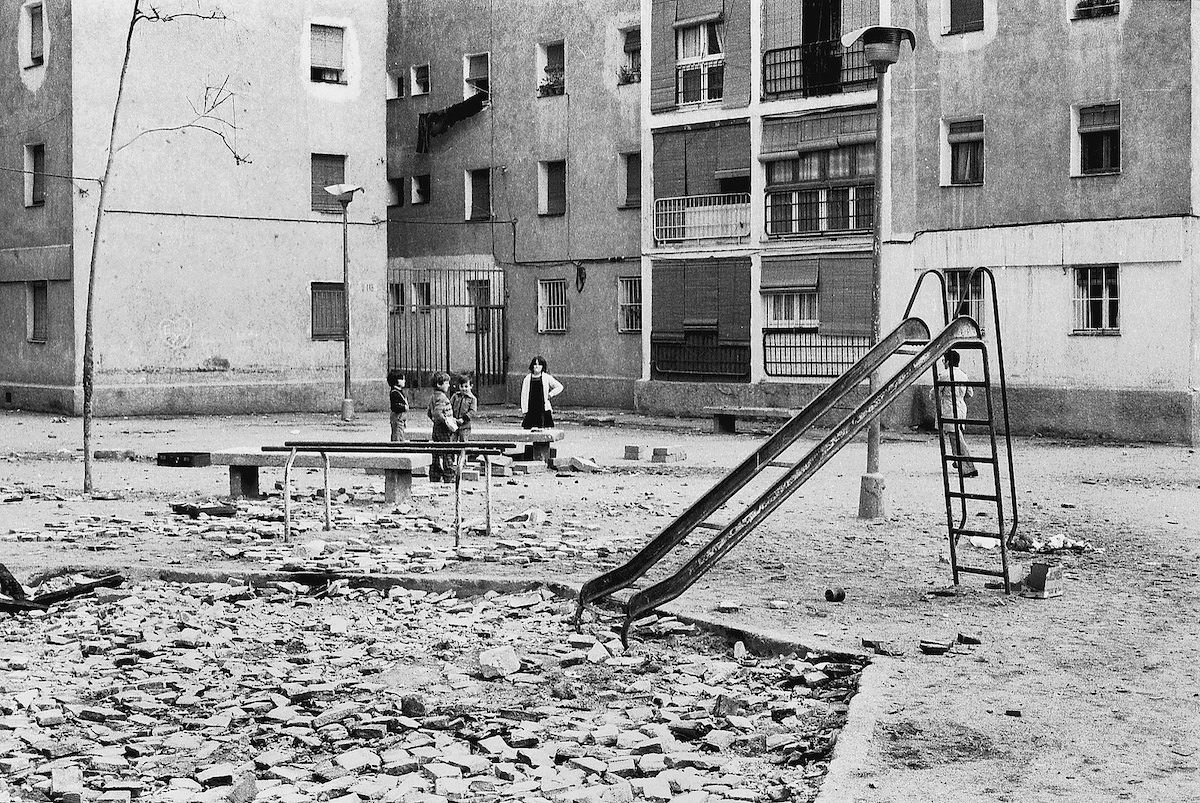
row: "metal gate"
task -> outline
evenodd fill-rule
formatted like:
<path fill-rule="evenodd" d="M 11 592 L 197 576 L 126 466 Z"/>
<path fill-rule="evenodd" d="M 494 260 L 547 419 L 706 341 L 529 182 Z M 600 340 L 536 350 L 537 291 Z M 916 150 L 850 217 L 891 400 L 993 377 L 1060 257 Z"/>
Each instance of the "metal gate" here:
<path fill-rule="evenodd" d="M 495 268 L 430 269 L 418 268 L 389 268 L 388 287 L 388 351 L 389 369 L 403 370 L 411 387 L 430 387 L 432 375 L 438 371 L 469 372 L 474 376 L 476 394 L 482 404 L 504 402 L 507 367 L 507 338 L 505 308 L 506 290 L 503 271 Z"/>

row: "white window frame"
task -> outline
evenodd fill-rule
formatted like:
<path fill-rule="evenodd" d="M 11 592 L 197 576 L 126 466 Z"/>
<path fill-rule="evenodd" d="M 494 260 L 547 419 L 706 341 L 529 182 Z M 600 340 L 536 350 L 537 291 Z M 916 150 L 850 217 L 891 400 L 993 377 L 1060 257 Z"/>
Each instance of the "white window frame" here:
<path fill-rule="evenodd" d="M 410 95 L 414 97 L 427 95 L 431 92 L 432 84 L 432 75 L 429 63 L 415 64 L 410 66 Z M 423 87 L 418 80 L 418 70 L 423 68 L 425 72 L 425 80 Z"/>
<path fill-rule="evenodd" d="M 345 50 L 346 46 L 346 27 L 316 23 L 310 23 L 310 82 L 317 83 L 343 85 L 347 83 Z M 340 41 L 341 47 L 337 65 L 323 64 L 318 64 L 316 60 L 316 54 L 311 51 L 311 40 L 315 37 L 317 28 L 340 32 Z"/>
<path fill-rule="evenodd" d="M 18 37 L 19 61 L 22 69 L 44 68 L 49 44 L 49 29 L 47 15 L 46 0 L 31 0 L 22 5 L 20 11 Z M 32 51 L 32 22 L 34 9 L 41 9 L 41 29 L 42 51 L 40 59 L 35 60 Z"/>
<path fill-rule="evenodd" d="M 1101 265 L 1081 265 L 1073 266 L 1072 275 L 1073 317 L 1073 327 L 1072 334 L 1091 335 L 1120 335 L 1120 265 L 1112 264 Z M 1096 299 L 1082 289 L 1080 285 L 1081 273 L 1086 280 L 1085 285 L 1090 288 L 1090 279 L 1094 272 L 1100 272 L 1101 295 Z M 1089 304 L 1100 301 L 1100 326 L 1086 326 L 1096 321 L 1089 321 Z M 1109 294 L 1108 271 L 1112 272 L 1115 294 Z M 1116 325 L 1113 325 L 1112 305 L 1116 306 Z"/>
<path fill-rule="evenodd" d="M 640 333 L 643 327 L 642 276 L 617 276 L 618 304 L 617 331 L 623 333 Z"/>
<path fill-rule="evenodd" d="M 24 204 L 26 208 L 40 207 L 45 205 L 46 191 L 46 179 L 45 164 L 46 154 L 45 143 L 27 143 L 24 147 Z M 37 148 L 42 148 L 42 170 L 40 174 L 35 174 L 35 152 Z M 35 191 L 36 175 L 41 175 L 41 198 L 35 198 Z"/>
<path fill-rule="evenodd" d="M 468 221 L 475 220 L 490 219 L 493 213 L 492 206 L 490 168 L 484 168 L 468 169 L 464 170 L 464 220 Z M 488 218 L 475 218 L 472 214 L 474 203 L 473 180 L 473 174 L 478 171 L 485 171 L 489 173 L 489 183 L 488 214 Z"/>
<path fill-rule="evenodd" d="M 567 280 L 563 278 L 538 279 L 537 298 L 538 334 L 565 334 L 569 329 L 569 305 L 567 299 Z"/>
<path fill-rule="evenodd" d="M 432 178 L 431 174 L 413 175 L 410 182 L 410 204 L 415 206 L 429 204 L 431 200 L 432 192 Z M 425 179 L 425 191 L 421 192 L 421 179 Z"/>
<path fill-rule="evenodd" d="M 940 121 L 939 128 L 941 148 L 940 159 L 940 186 L 960 186 L 964 187 L 981 186 L 986 179 L 986 121 L 982 115 L 971 117 L 944 119 Z M 983 179 L 978 182 L 955 182 L 953 170 L 953 156 L 955 144 L 976 141 L 983 142 L 984 157 L 983 162 Z M 951 128 L 956 124 L 978 122 L 983 124 L 983 131 L 966 134 L 951 134 Z"/>
<path fill-rule="evenodd" d="M 722 18 L 718 16 L 691 24 L 677 27 L 675 33 L 676 105 L 681 106 L 690 106 L 719 101 L 724 97 L 724 75 L 722 79 L 722 94 L 713 98 L 709 78 L 709 74 L 712 68 L 718 66 L 724 68 L 726 44 Z M 686 102 L 683 97 L 682 71 L 691 68 L 701 70 L 701 84 L 700 99 Z M 698 56 L 683 56 L 685 32 L 697 29 L 700 43 Z M 714 26 L 720 52 L 716 53 L 709 53 L 709 39 L 707 27 Z"/>
<path fill-rule="evenodd" d="M 817 329 L 819 322 L 818 292 L 816 288 L 800 290 L 764 290 L 761 294 L 764 307 L 764 329 Z"/>
<path fill-rule="evenodd" d="M 463 98 L 467 99 L 475 95 L 481 93 L 490 98 L 490 51 L 483 51 L 483 52 L 463 54 Z M 481 57 L 487 59 L 487 89 L 482 89 L 470 80 L 470 62 L 472 58 L 479 58 Z M 488 105 L 489 101 L 485 100 L 484 106 Z"/>
<path fill-rule="evenodd" d="M 1071 129 L 1070 146 L 1070 156 L 1071 160 L 1070 173 L 1071 177 L 1091 177 L 1119 175 L 1122 169 L 1123 154 L 1119 155 L 1117 168 L 1113 170 L 1103 171 L 1084 172 L 1082 161 L 1083 150 L 1082 145 L 1082 134 L 1091 131 L 1080 132 L 1080 120 L 1082 110 L 1097 106 L 1116 105 L 1120 114 L 1123 105 L 1119 99 L 1110 99 L 1076 104 L 1072 104 L 1070 125 Z M 1116 130 L 1118 143 L 1120 143 L 1124 119 L 1122 114 L 1121 122 L 1107 130 Z"/>
<path fill-rule="evenodd" d="M 388 72 L 386 76 L 387 82 L 385 100 L 391 100 L 402 99 L 404 96 L 404 82 L 403 75 L 399 73 Z"/>

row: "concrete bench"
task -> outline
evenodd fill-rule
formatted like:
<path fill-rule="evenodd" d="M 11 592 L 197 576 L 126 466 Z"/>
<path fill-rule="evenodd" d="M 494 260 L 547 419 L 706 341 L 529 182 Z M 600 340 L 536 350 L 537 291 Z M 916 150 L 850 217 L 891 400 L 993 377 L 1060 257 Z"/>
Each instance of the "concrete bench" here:
<path fill-rule="evenodd" d="M 524 459 L 548 462 L 553 455 L 552 444 L 564 439 L 566 433 L 560 429 L 541 429 L 537 430 L 509 429 L 474 426 L 471 431 L 471 441 L 506 441 L 518 444 L 526 444 Z M 430 433 L 426 431 L 408 431 L 409 439 L 415 442 L 423 442 L 430 440 Z"/>
<path fill-rule="evenodd" d="M 390 503 L 402 501 L 410 497 L 413 468 L 430 466 L 431 456 L 426 454 L 333 453 L 327 455 L 329 468 L 368 469 L 382 470 L 385 480 L 385 499 Z M 229 467 L 230 497 L 259 496 L 259 468 L 264 467 L 286 467 L 290 453 L 281 451 L 266 452 L 254 447 L 240 447 L 210 453 L 211 465 L 225 465 Z M 313 452 L 298 452 L 293 462 L 294 467 L 325 468 L 326 463 L 321 454 Z"/>
<path fill-rule="evenodd" d="M 743 419 L 776 420 L 783 421 L 791 419 L 797 414 L 796 410 L 780 408 L 723 406 L 706 406 L 701 409 L 713 418 L 713 432 L 720 434 L 736 434 L 736 421 L 739 417 Z"/>

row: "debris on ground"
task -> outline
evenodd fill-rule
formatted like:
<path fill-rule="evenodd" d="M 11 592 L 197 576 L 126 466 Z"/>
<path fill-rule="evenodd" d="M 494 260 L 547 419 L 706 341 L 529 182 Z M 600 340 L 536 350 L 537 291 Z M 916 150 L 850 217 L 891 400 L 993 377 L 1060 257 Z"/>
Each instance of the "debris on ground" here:
<path fill-rule="evenodd" d="M 626 653 L 613 635 L 600 629 L 570 630 L 574 604 L 545 590 L 467 598 L 404 588 L 351 590 L 339 584 L 318 600 L 293 582 L 257 588 L 238 583 L 132 585 L 95 605 L 78 601 L 38 617 L 8 619 L 0 663 L 0 797 L 111 800 L 169 803 L 201 801 L 447 801 L 813 800 L 858 684 L 862 663 L 818 655 L 728 660 L 725 645 L 670 617 L 655 616 L 641 631 L 649 638 Z M 501 670 L 487 681 L 480 678 L 484 665 Z M 594 663 L 581 656 L 588 650 L 606 655 Z"/>

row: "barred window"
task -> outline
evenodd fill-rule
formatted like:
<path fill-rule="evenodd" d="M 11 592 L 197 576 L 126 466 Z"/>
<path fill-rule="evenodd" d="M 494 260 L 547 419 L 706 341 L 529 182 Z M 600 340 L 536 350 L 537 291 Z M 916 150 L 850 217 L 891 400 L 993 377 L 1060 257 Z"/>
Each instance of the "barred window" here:
<path fill-rule="evenodd" d="M 544 279 L 538 281 L 538 333 L 566 333 L 568 326 L 567 283 L 565 279 Z"/>
<path fill-rule="evenodd" d="M 766 328 L 817 328 L 819 320 L 818 309 L 818 292 L 814 290 L 764 293 Z"/>
<path fill-rule="evenodd" d="M 869 229 L 873 222 L 875 157 L 873 143 L 867 143 L 803 153 L 794 158 L 767 162 L 766 218 L 768 235 L 808 234 L 835 231 Z"/>
<path fill-rule="evenodd" d="M 636 277 L 618 277 L 618 332 L 640 332 L 642 328 L 642 289 L 641 276 Z"/>
<path fill-rule="evenodd" d="M 343 340 L 345 335 L 344 285 L 340 283 L 324 282 L 313 282 L 311 286 L 312 308 L 312 340 Z"/>
<path fill-rule="evenodd" d="M 432 306 L 432 286 L 430 282 L 425 281 L 412 283 L 412 312 L 416 313 L 429 314 Z"/>
<path fill-rule="evenodd" d="M 983 300 L 983 278 L 981 273 L 975 275 L 974 279 L 968 284 L 968 277 L 971 271 L 964 269 L 946 270 L 947 295 L 950 302 L 950 310 L 952 315 L 965 314 L 970 316 L 979 324 L 981 333 L 984 329 L 983 320 L 984 309 Z M 966 302 L 965 310 L 959 306 L 962 301 Z"/>
<path fill-rule="evenodd" d="M 720 100 L 723 96 L 723 83 L 725 64 L 723 22 L 713 19 L 694 25 L 678 28 L 676 32 L 676 103 L 682 105 Z"/>
<path fill-rule="evenodd" d="M 1074 305 L 1075 333 L 1119 333 L 1119 298 L 1118 265 L 1100 266 L 1086 266 L 1074 268 Z"/>

